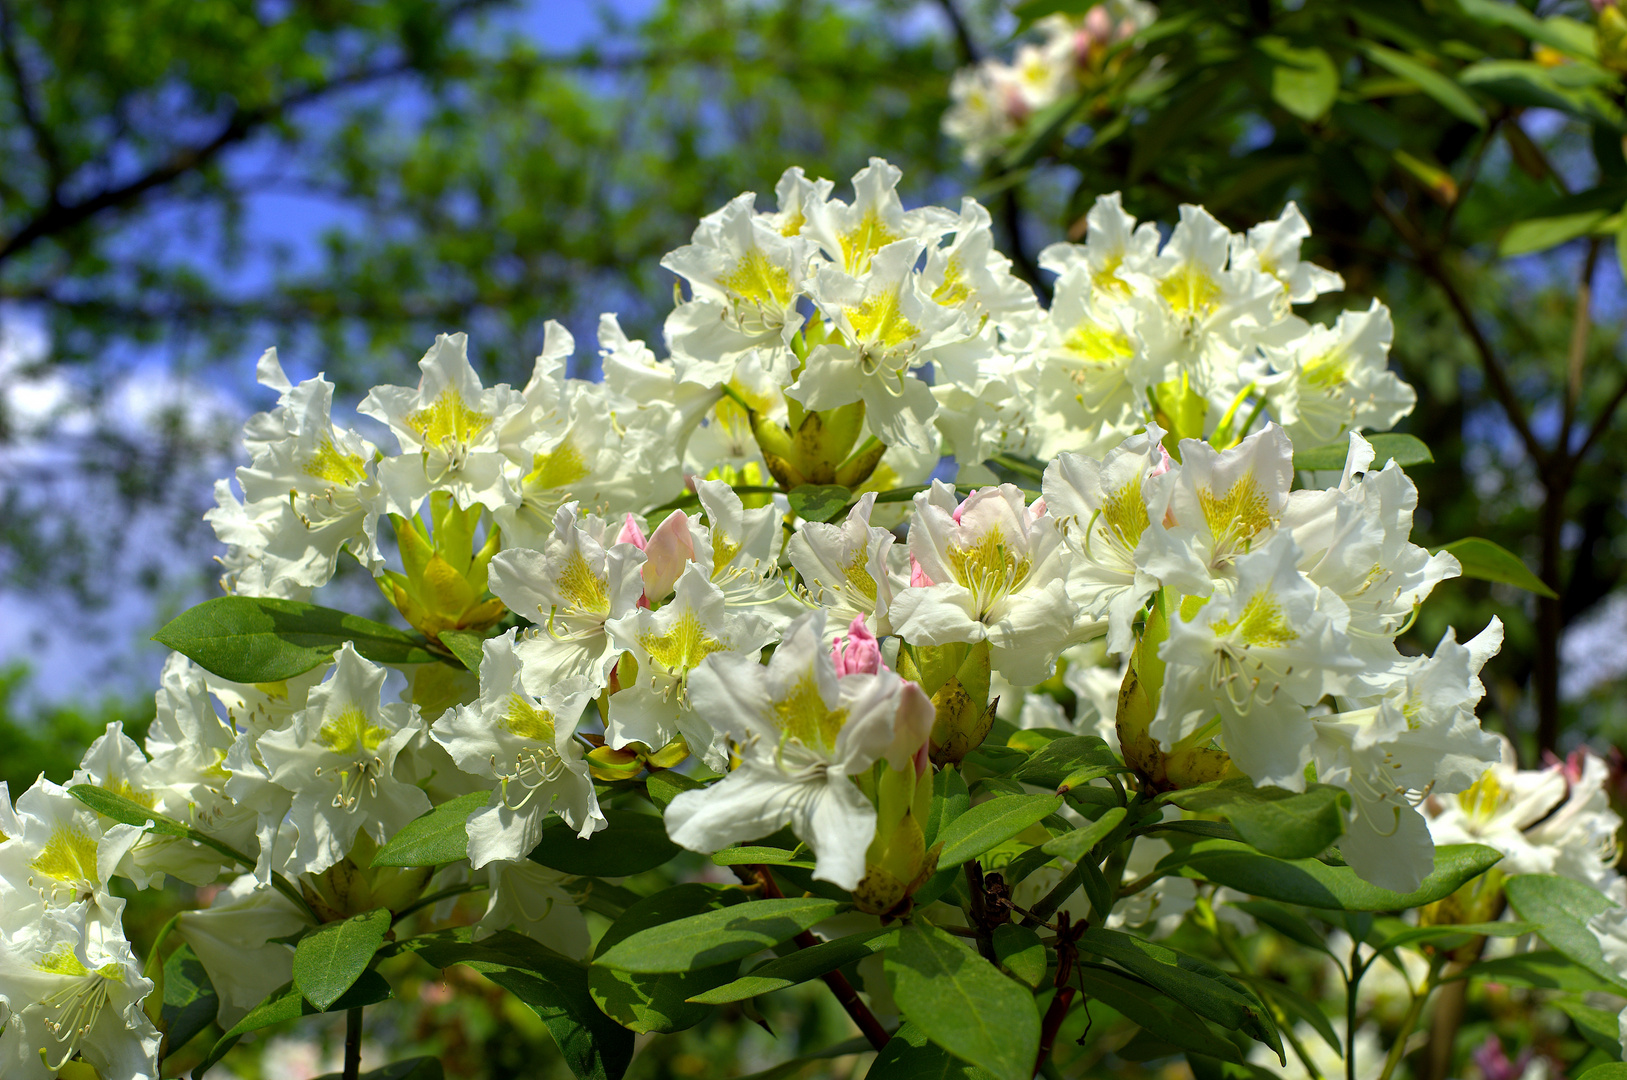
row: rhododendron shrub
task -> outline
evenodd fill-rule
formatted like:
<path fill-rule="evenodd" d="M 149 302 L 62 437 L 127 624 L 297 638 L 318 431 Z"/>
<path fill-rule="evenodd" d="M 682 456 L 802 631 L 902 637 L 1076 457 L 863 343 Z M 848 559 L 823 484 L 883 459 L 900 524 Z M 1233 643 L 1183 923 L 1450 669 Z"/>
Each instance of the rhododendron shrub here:
<path fill-rule="evenodd" d="M 1082 240 L 1045 249 L 1055 295 L 1044 305 L 995 247 L 983 206 L 904 208 L 897 169 L 876 158 L 845 191 L 788 169 L 771 208 L 747 192 L 706 218 L 663 263 L 681 282 L 660 353 L 602 317 L 598 383 L 565 376 L 577 345 L 559 324 L 514 383 L 483 384 L 458 333 L 433 342 L 412 385 L 374 387 L 357 410 L 379 422 L 373 439 L 334 419 L 331 383 L 291 380 L 270 350 L 258 370 L 277 403 L 245 425 L 246 464 L 215 488 L 224 595 L 184 613 L 157 634 L 172 649 L 144 747 L 111 725 L 69 783 L 0 794 L 0 1067 L 6 1077 L 154 1078 L 213 1021 L 222 1032 L 191 1073 L 200 1077 L 249 1032 L 308 1013 L 347 1013 L 353 1076 L 364 1009 L 392 993 L 378 961 L 413 954 L 435 969 L 467 963 L 537 1010 L 576 1076 L 620 1077 L 641 1034 L 674 1032 L 757 996 L 822 978 L 876 1055 L 869 1076 L 1054 1074 L 1061 1031 L 1076 1039 L 1095 1000 L 1146 1029 L 1124 1057 L 1187 1056 L 1200 1076 L 1294 1060 L 1314 1075 L 1333 1058 L 1390 1075 L 1400 1056 L 1356 1035 L 1362 974 L 1408 950 L 1433 957 L 1411 988 L 1421 1008 L 1464 941 L 1540 935 L 1599 987 L 1627 993 L 1622 901 L 1598 759 L 1522 773 L 1475 717 L 1503 632 L 1495 619 L 1417 648 L 1397 645 L 1432 592 L 1467 567 L 1410 539 L 1425 445 L 1390 430 L 1417 398 L 1389 369 L 1390 315 L 1376 301 L 1315 324 L 1302 307 L 1343 282 L 1298 256 L 1309 227 L 1295 206 L 1239 235 L 1190 205 L 1166 236 L 1104 194 Z M 1287 986 L 1257 976 L 1233 940 L 1241 924 L 1304 941 L 1342 932 L 1348 1020 L 1341 1035 Z M 173 877 L 209 889 L 210 905 L 178 915 L 145 959 L 125 939 L 114 876 L 146 889 Z M 345 560 L 366 570 L 399 617 L 386 624 L 312 602 Z M 1479 540 L 1468 571 L 1502 574 Z M 163 986 L 182 958 L 208 976 Z"/>

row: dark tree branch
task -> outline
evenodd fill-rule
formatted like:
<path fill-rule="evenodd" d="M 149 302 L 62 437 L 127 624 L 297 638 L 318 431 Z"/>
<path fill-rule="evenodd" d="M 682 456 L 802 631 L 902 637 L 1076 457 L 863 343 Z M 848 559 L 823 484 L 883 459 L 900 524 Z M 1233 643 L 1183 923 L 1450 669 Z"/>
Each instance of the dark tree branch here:
<path fill-rule="evenodd" d="M 952 31 L 963 64 L 976 64 L 981 58 L 981 54 L 957 5 L 955 0 L 939 0 L 939 6 L 943 11 Z"/>
<path fill-rule="evenodd" d="M 52 205 L 57 202 L 65 175 L 61 153 L 45 121 L 24 69 L 18 44 L 14 17 L 7 2 L 0 0 L 0 60 L 12 85 L 19 113 L 32 138 L 38 153 L 45 162 L 50 180 L 48 200 Z"/>
<path fill-rule="evenodd" d="M 203 143 L 176 150 L 169 159 L 128 182 L 108 188 L 68 205 L 52 200 L 14 234 L 0 241 L 0 263 L 46 238 L 66 232 L 105 211 L 132 205 L 148 193 L 210 164 L 226 149 L 245 140 L 266 124 L 289 111 L 343 90 L 397 76 L 411 70 L 410 62 L 400 61 L 380 67 L 357 70 L 314 85 L 271 104 L 235 111 L 215 136 Z"/>

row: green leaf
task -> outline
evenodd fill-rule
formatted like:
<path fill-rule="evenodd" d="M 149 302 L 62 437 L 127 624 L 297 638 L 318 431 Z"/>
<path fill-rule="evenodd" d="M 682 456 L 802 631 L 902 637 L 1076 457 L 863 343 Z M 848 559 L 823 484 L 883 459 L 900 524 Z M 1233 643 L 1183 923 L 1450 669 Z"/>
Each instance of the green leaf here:
<path fill-rule="evenodd" d="M 983 1068 L 999 1080 L 1030 1080 L 1039 1048 L 1040 1020 L 1032 993 L 1004 975 L 959 940 L 934 927 L 919 922 L 902 928 L 897 946 L 885 953 L 885 973 L 900 1011 L 934 1043 L 963 1060 Z"/>
<path fill-rule="evenodd" d="M 434 662 L 439 658 L 425 648 L 422 640 L 404 631 L 337 610 L 292 600 L 227 596 L 208 600 L 182 613 L 157 632 L 153 639 L 185 655 L 216 676 L 238 683 L 281 682 L 326 663 L 344 642 L 351 642 L 360 655 L 377 663 L 406 664 Z"/>
<path fill-rule="evenodd" d="M 1623 981 L 1604 956 L 1598 939 L 1586 925 L 1591 918 L 1616 906 L 1609 898 L 1580 882 L 1554 875 L 1519 875 L 1508 878 L 1504 885 L 1509 904 L 1522 919 L 1536 925 L 1536 931 L 1549 945 L 1594 974 L 1620 985 Z"/>
<path fill-rule="evenodd" d="M 720 986 L 691 996 L 687 1000 L 703 1004 L 716 1005 L 745 999 L 803 983 L 885 949 L 894 940 L 895 930 L 877 929 L 836 939 L 765 962 L 744 976 Z"/>
<path fill-rule="evenodd" d="M 705 785 L 683 774 L 667 770 L 659 770 L 649 774 L 646 780 L 646 792 L 659 809 L 663 811 L 681 791 L 702 789 Z"/>
<path fill-rule="evenodd" d="M 815 522 L 828 522 L 840 514 L 852 499 L 852 494 L 847 488 L 837 485 L 825 485 L 803 484 L 791 489 L 787 495 L 791 510 L 804 519 Z"/>
<path fill-rule="evenodd" d="M 759 846 L 742 846 L 723 849 L 710 857 L 715 865 L 722 866 L 750 865 L 755 864 L 794 866 L 810 869 L 815 868 L 816 862 L 807 858 L 800 858 L 794 853 L 785 849 Z"/>
<path fill-rule="evenodd" d="M 1522 6 L 1502 0 L 1457 0 L 1458 5 L 1467 17 L 1486 26 L 1510 28 L 1532 41 L 1541 43 L 1583 59 L 1594 59 L 1597 55 L 1592 29 L 1562 18 L 1539 19 Z"/>
<path fill-rule="evenodd" d="M 1567 1014 L 1587 1041 L 1610 1057 L 1621 1060 L 1621 1048 L 1618 1013 L 1592 1007 L 1582 1002 L 1562 999 L 1554 1002 L 1555 1006 Z"/>
<path fill-rule="evenodd" d="M 391 914 L 387 908 L 378 908 L 341 921 L 320 926 L 300 939 L 293 958 L 293 984 L 318 1010 L 327 1010 L 350 988 L 367 968 L 380 947 L 391 924 Z"/>
<path fill-rule="evenodd" d="M 1500 861 L 1501 854 L 1483 845 L 1447 845 L 1436 848 L 1434 869 L 1414 892 L 1403 894 L 1381 889 L 1362 880 L 1347 866 L 1331 866 L 1314 859 L 1282 860 L 1261 854 L 1247 845 L 1221 840 L 1201 840 L 1184 851 L 1176 850 L 1159 864 L 1161 868 L 1180 869 L 1244 893 L 1306 907 L 1351 911 L 1398 911 L 1441 900 Z"/>
<path fill-rule="evenodd" d="M 789 1080 L 800 1075 L 814 1062 L 866 1052 L 873 1048 L 865 1037 L 860 1036 L 825 1047 L 818 1051 L 802 1055 L 761 1071 L 740 1076 L 736 1080 Z"/>
<path fill-rule="evenodd" d="M 1543 950 L 1488 960 L 1479 961 L 1448 978 L 1481 978 L 1489 981 L 1542 989 L 1564 990 L 1580 993 L 1620 993 L 1620 987 L 1612 980 L 1603 979 L 1558 952 Z"/>
<path fill-rule="evenodd" d="M 924 1029 L 912 1022 L 906 1022 L 891 1038 L 879 1053 L 868 1072 L 878 1080 L 992 1080 L 988 1072 L 956 1057 L 930 1040 Z"/>
<path fill-rule="evenodd" d="M 1623 199 L 1627 199 L 1627 186 L 1617 182 L 1609 182 L 1583 192 L 1562 197 L 1537 206 L 1525 219 L 1514 224 L 1505 232 L 1499 244 L 1499 255 L 1509 257 L 1538 252 L 1591 232 L 1622 206 Z"/>
<path fill-rule="evenodd" d="M 1322 853 L 1344 832 L 1349 796 L 1343 789 L 1329 785 L 1313 785 L 1301 794 L 1274 787 L 1256 787 L 1246 780 L 1230 780 L 1213 787 L 1172 794 L 1170 801 L 1190 811 L 1222 814 L 1229 819 L 1242 839 L 1263 853 L 1285 859 L 1312 858 Z"/>
<path fill-rule="evenodd" d="M 427 944 L 417 952 L 432 967 L 441 968 L 463 963 L 521 999 L 543 1020 L 571 1071 L 582 1080 L 618 1080 L 626 1071 L 633 1052 L 633 1034 L 602 1013 L 588 992 L 586 968 L 519 934 L 505 931 L 475 943 L 452 940 Z"/>
<path fill-rule="evenodd" d="M 488 804 L 490 796 L 485 792 L 472 792 L 442 804 L 404 826 L 376 853 L 371 865 L 375 867 L 389 866 L 410 867 L 438 866 L 466 858 L 468 852 L 467 819 L 477 810 Z"/>
<path fill-rule="evenodd" d="M 1373 468 L 1382 468 L 1390 459 L 1404 468 L 1433 462 L 1433 457 L 1426 444 L 1412 435 L 1394 433 L 1381 433 L 1364 436 L 1374 449 Z M 1296 470 L 1344 470 L 1348 455 L 1348 441 L 1295 452 L 1293 462 Z"/>
<path fill-rule="evenodd" d="M 366 970 L 345 995 L 326 1010 L 318 1009 L 307 1001 L 291 981 L 274 991 L 218 1040 L 204 1059 L 192 1072 L 193 1080 L 198 1080 L 210 1069 L 247 1033 L 289 1020 L 322 1012 L 341 1012 L 378 1003 L 391 997 L 390 985 L 376 971 Z"/>
<path fill-rule="evenodd" d="M 1053 795 L 1009 795 L 999 797 L 973 807 L 944 828 L 937 838 L 943 845 L 938 864 L 940 870 L 957 866 L 1012 838 L 1056 811 L 1062 804 L 1062 797 Z"/>
<path fill-rule="evenodd" d="M 215 1021 L 218 1012 L 219 998 L 203 966 L 189 945 L 184 944 L 171 953 L 165 963 L 161 1027 L 164 1034 L 163 1053 L 165 1057 L 184 1047 L 189 1041 Z"/>
<path fill-rule="evenodd" d="M 682 1030 L 701 1022 L 711 1011 L 711 1005 L 686 1000 L 732 981 L 738 973 L 738 965 L 732 962 L 690 971 L 655 974 L 636 974 L 594 964 L 588 969 L 588 988 L 599 1010 L 624 1027 L 641 1034 Z M 745 902 L 746 894 L 737 889 L 688 882 L 634 902 L 619 916 L 597 944 L 600 955 L 640 931 Z"/>
<path fill-rule="evenodd" d="M 375 1070 L 360 1074 L 359 1080 L 444 1080 L 444 1071 L 439 1060 L 432 1057 L 418 1057 L 403 1060 Z M 343 1080 L 344 1073 L 330 1073 L 317 1078 L 317 1080 Z"/>
<path fill-rule="evenodd" d="M 1112 930 L 1090 929 L 1079 938 L 1079 949 L 1113 961 L 1203 1016 L 1230 1030 L 1241 1030 L 1281 1055 L 1281 1041 L 1267 1008 L 1243 984 L 1204 961 L 1158 944 Z"/>
<path fill-rule="evenodd" d="M 79 784 L 69 788 L 69 793 L 82 803 L 99 814 L 122 824 L 140 826 L 151 823 L 150 832 L 155 835 L 194 839 L 195 830 L 174 819 L 158 813 L 132 800 L 96 785 Z"/>
<path fill-rule="evenodd" d="M 1270 83 L 1272 99 L 1293 115 L 1310 123 L 1325 116 L 1335 101 L 1339 87 L 1339 73 L 1326 51 L 1317 47 L 1296 47 L 1281 37 L 1267 36 L 1255 39 L 1253 44 L 1268 60 L 1271 66 Z"/>
<path fill-rule="evenodd" d="M 726 963 L 784 942 L 807 928 L 846 909 L 849 905 L 832 899 L 812 897 L 758 900 L 640 930 L 595 957 L 594 965 L 639 973 L 679 972 Z"/>
<path fill-rule="evenodd" d="M 993 945 L 999 962 L 1017 979 L 1032 989 L 1038 989 L 1044 980 L 1048 970 L 1047 950 L 1035 930 L 1010 923 L 999 925 L 993 932 Z"/>
<path fill-rule="evenodd" d="M 1300 995 L 1285 984 L 1266 978 L 1244 976 L 1246 982 L 1262 997 L 1270 997 L 1289 1015 L 1305 1022 L 1315 1029 L 1329 1047 L 1342 1058 L 1343 1050 L 1338 1033 L 1327 1016 L 1318 1005 Z"/>
<path fill-rule="evenodd" d="M 576 830 L 558 820 L 544 829 L 538 845 L 529 855 L 533 861 L 568 874 L 595 877 L 619 877 L 639 874 L 665 864 L 682 850 L 667 837 L 665 824 L 660 816 L 625 809 L 605 808 L 604 814 L 610 826 L 585 839 L 578 836 Z"/>
<path fill-rule="evenodd" d="M 1077 864 L 1081 861 L 1124 820 L 1128 812 L 1126 808 L 1114 806 L 1107 809 L 1098 820 L 1091 822 L 1072 831 L 1053 838 L 1042 846 L 1042 850 L 1049 855 L 1059 856 Z"/>
<path fill-rule="evenodd" d="M 475 632 L 462 630 L 444 630 L 439 635 L 439 639 L 468 670 L 478 675 L 483 658 L 483 648 L 486 637 Z"/>
<path fill-rule="evenodd" d="M 1439 549 L 1455 556 L 1462 566 L 1462 576 L 1512 585 L 1548 598 L 1557 598 L 1555 593 L 1538 577 L 1532 572 L 1520 558 L 1492 541 L 1476 537 L 1469 537 L 1450 543 Z"/>
<path fill-rule="evenodd" d="M 1409 55 L 1370 41 L 1355 41 L 1354 46 L 1374 64 L 1411 83 L 1452 114 L 1480 128 L 1487 127 L 1487 116 L 1479 104 L 1453 80 Z"/>
<path fill-rule="evenodd" d="M 1596 121 L 1619 128 L 1621 121 L 1621 110 L 1606 97 L 1589 87 L 1568 86 L 1561 83 L 1552 70 L 1532 60 L 1487 59 L 1470 64 L 1458 76 L 1459 82 L 1507 104 L 1530 108 L 1546 108 L 1564 112 L 1583 120 Z"/>
<path fill-rule="evenodd" d="M 1609 1063 L 1593 1067 L 1580 1075 L 1576 1080 L 1627 1080 L 1627 1064 L 1615 1063 Z"/>
<path fill-rule="evenodd" d="M 1185 1005 L 1152 986 L 1119 970 L 1086 961 L 1081 963 L 1075 974 L 1075 980 L 1087 997 L 1102 1001 L 1129 1019 L 1178 1049 L 1239 1063 L 1241 1058 L 1236 1046 L 1216 1033 Z"/>
<path fill-rule="evenodd" d="M 1069 736 L 1051 741 L 1032 755 L 1029 760 L 1012 773 L 1013 779 L 1038 786 L 1057 788 L 1075 774 L 1085 769 L 1102 769 L 1101 776 L 1124 769 L 1122 763 L 1104 741 L 1095 736 Z"/>
<path fill-rule="evenodd" d="M 1285 909 L 1270 901 L 1260 900 L 1245 900 L 1241 901 L 1228 901 L 1229 905 L 1247 913 L 1259 921 L 1301 945 L 1332 955 L 1327 946 L 1325 934 L 1319 932 L 1298 915 Z"/>
<path fill-rule="evenodd" d="M 1536 927 L 1531 924 L 1517 921 L 1500 921 L 1491 923 L 1449 924 L 1414 927 L 1399 932 L 1375 945 L 1377 951 L 1386 952 L 1399 947 L 1426 942 L 1437 942 L 1460 938 L 1463 944 L 1476 937 L 1518 937 L 1535 931 Z"/>
<path fill-rule="evenodd" d="M 928 848 L 937 843 L 947 826 L 971 808 L 970 796 L 964 777 L 959 768 L 945 768 L 936 773 L 933 779 L 934 792 L 928 821 L 923 825 L 924 840 Z"/>

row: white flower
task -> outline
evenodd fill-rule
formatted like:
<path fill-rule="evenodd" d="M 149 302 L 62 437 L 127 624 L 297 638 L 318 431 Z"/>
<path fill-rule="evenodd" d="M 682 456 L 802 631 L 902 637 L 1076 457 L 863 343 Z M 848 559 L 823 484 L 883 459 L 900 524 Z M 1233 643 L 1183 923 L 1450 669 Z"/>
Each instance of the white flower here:
<path fill-rule="evenodd" d="M 424 791 L 394 776 L 397 753 L 423 733 L 416 706 L 380 702 L 386 671 L 360 657 L 348 641 L 339 649 L 331 676 L 309 693 L 308 706 L 294 716 L 289 726 L 261 736 L 257 744 L 273 783 L 293 793 L 289 813 L 299 835 L 287 869 L 293 872 L 320 873 L 341 860 L 350 849 L 358 832 L 364 831 L 380 846 L 399 828 L 431 809 Z"/>
<path fill-rule="evenodd" d="M 804 218 L 799 234 L 813 239 L 838 266 L 849 275 L 862 275 L 870 268 L 872 257 L 890 244 L 905 239 L 919 240 L 922 246 L 937 242 L 956 225 L 956 216 L 944 208 L 929 206 L 905 212 L 896 188 L 903 171 L 879 158 L 871 158 L 867 166 L 852 177 L 855 199 L 852 205 L 828 197 L 828 185 L 812 200 L 803 197 L 799 209 Z M 781 183 L 782 206 L 786 189 L 783 177 Z"/>
<path fill-rule="evenodd" d="M 1345 282 L 1337 273 L 1300 259 L 1300 246 L 1311 234 L 1309 226 L 1296 204 L 1290 201 L 1276 220 L 1257 224 L 1249 230 L 1246 237 L 1234 235 L 1232 239 L 1232 267 L 1248 267 L 1273 276 L 1283 285 L 1287 301 L 1297 304 L 1310 302 L 1322 294 L 1342 290 Z"/>
<path fill-rule="evenodd" d="M 643 607 L 606 625 L 615 647 L 630 653 L 637 672 L 636 681 L 624 684 L 609 700 L 608 740 L 615 749 L 637 743 L 659 750 L 678 735 L 713 768 L 721 768 L 727 762 L 727 752 L 705 712 L 693 708 L 687 690 L 689 675 L 708 655 L 733 651 L 752 657 L 775 638 L 770 625 L 756 615 L 728 613 L 723 593 L 709 581 L 707 571 L 691 562 L 678 579 L 673 598 L 656 611 Z"/>
<path fill-rule="evenodd" d="M 1303 791 L 1315 733 L 1305 709 L 1341 687 L 1346 676 L 1358 666 L 1343 630 L 1344 606 L 1329 590 L 1319 590 L 1295 568 L 1299 553 L 1290 537 L 1279 533 L 1267 543 L 1235 559 L 1235 591 L 1206 601 L 1190 596 L 1170 622 L 1168 639 L 1157 652 L 1166 664 L 1162 695 L 1149 732 L 1166 750 L 1199 744 L 1217 731 L 1237 767 L 1255 783 Z M 1184 609 L 1193 602 L 1203 605 L 1187 615 Z"/>
<path fill-rule="evenodd" d="M 1617 905 L 1589 919 L 1588 927 L 1598 940 L 1605 960 L 1617 973 L 1618 980 L 1627 982 L 1627 907 Z M 1618 1032 L 1624 1056 L 1627 1056 L 1627 1009 L 1623 1009 L 1618 1018 Z"/>
<path fill-rule="evenodd" d="M 505 385 L 485 389 L 468 361 L 466 334 L 440 335 L 419 363 L 422 377 L 419 387 L 375 386 L 358 410 L 388 424 L 400 443 L 402 453 L 381 463 L 378 470 L 389 512 L 404 517 L 413 517 L 430 490 L 448 490 L 463 510 L 477 503 L 492 511 L 518 503 L 518 494 L 505 476 L 506 457 L 501 453 L 499 436 L 513 415 L 526 407 L 522 394 Z"/>
<path fill-rule="evenodd" d="M 574 736 L 578 719 L 598 689 L 580 677 L 553 678 L 545 691 L 535 696 L 526 690 L 514 632 L 486 641 L 480 672 L 480 696 L 474 703 L 446 711 L 432 726 L 432 737 L 450 753 L 461 771 L 498 781 L 488 806 L 472 814 L 467 823 L 470 865 L 479 868 L 494 860 L 523 860 L 540 840 L 545 818 L 554 811 L 584 837 L 605 826 L 582 749 Z"/>
<path fill-rule="evenodd" d="M 160 1036 L 140 1005 L 153 988 L 118 927 L 117 913 L 105 921 L 80 904 L 69 910 L 52 910 L 26 922 L 8 910 L 0 919 L 0 1044 L 0 1074 L 11 1080 L 50 1080 L 76 1055 L 95 1069 L 102 1080 L 157 1080 Z"/>
<path fill-rule="evenodd" d="M 252 875 L 246 873 L 215 894 L 207 908 L 181 913 L 176 929 L 203 965 L 221 1002 L 218 1021 L 229 1029 L 272 992 L 291 980 L 293 951 L 274 939 L 288 936 L 310 925 L 309 915 L 276 889 L 265 887 Z"/>
<path fill-rule="evenodd" d="M 125 824 L 103 825 L 97 815 L 63 788 L 41 777 L 16 800 L 8 841 L 0 845 L 0 909 L 20 919 L 33 912 L 85 902 L 93 909 L 116 911 L 124 903 L 106 893 L 108 881 L 127 854 L 144 836 L 144 828 Z"/>
<path fill-rule="evenodd" d="M 570 880 L 558 872 L 523 858 L 518 861 L 493 861 L 486 866 L 490 880 L 487 911 L 476 925 L 476 941 L 502 930 L 515 930 L 566 956 L 579 960 L 586 958 L 591 942 L 585 918 L 575 899 L 563 884 Z"/>
<path fill-rule="evenodd" d="M 808 599 L 829 613 L 829 629 L 835 634 L 857 617 L 864 617 L 874 634 L 883 635 L 889 632 L 888 610 L 896 585 L 887 560 L 895 539 L 890 531 L 869 524 L 876 496 L 873 492 L 861 496 L 841 525 L 807 521 L 786 544 L 786 555 L 799 575 Z"/>
<path fill-rule="evenodd" d="M 536 624 L 515 646 L 533 694 L 540 696 L 549 685 L 560 678 L 581 677 L 590 681 L 596 690 L 606 686 L 620 651 L 604 632 L 606 624 L 635 610 L 644 589 L 639 573 L 645 562 L 644 553 L 631 543 L 603 543 L 607 525 L 595 516 L 579 517 L 576 503 L 567 503 L 555 512 L 553 534 L 547 538 L 542 551 L 511 547 L 494 557 L 488 573 L 492 590 L 514 612 Z"/>
<path fill-rule="evenodd" d="M 1012 485 L 976 490 L 958 505 L 952 488 L 935 481 L 930 491 L 915 496 L 916 517 L 910 532 L 910 553 L 926 583 L 896 592 L 889 613 L 895 632 L 912 644 L 932 646 L 956 642 L 989 641 L 991 667 L 1016 685 L 1033 685 L 1048 677 L 1056 657 L 1075 635 L 1078 605 L 1068 596 L 1066 554 L 1054 522 L 1040 504 L 1026 505 L 1022 491 Z"/>
<path fill-rule="evenodd" d="M 1137 565 L 1160 582 L 1190 596 L 1207 596 L 1232 579 L 1238 558 L 1272 536 L 1288 502 L 1293 475 L 1293 447 L 1280 428 L 1270 424 L 1263 431 L 1242 440 L 1237 446 L 1220 452 L 1201 440 L 1181 440 L 1181 466 L 1171 471 L 1164 496 L 1163 514 L 1153 514 L 1137 556 Z"/>
<path fill-rule="evenodd" d="M 710 853 L 737 841 L 765 836 L 788 824 L 816 854 L 815 877 L 853 890 L 865 874 L 865 853 L 875 831 L 876 810 L 851 779 L 885 756 L 894 768 L 904 768 L 930 732 L 933 710 L 919 687 L 888 671 L 840 676 L 824 641 L 824 612 L 812 612 L 795 621 L 765 667 L 752 655 L 715 652 L 690 673 L 690 700 L 735 744 L 741 763 L 715 786 L 679 794 L 666 809 L 667 830 L 676 844 Z"/>
<path fill-rule="evenodd" d="M 1109 618 L 1108 651 L 1127 655 L 1132 645 L 1135 619 L 1160 582 L 1137 563 L 1136 554 L 1152 519 L 1162 519 L 1164 507 L 1156 479 L 1170 471 L 1171 463 L 1161 444 L 1163 431 L 1151 424 L 1144 433 L 1129 438 L 1099 461 L 1081 455 L 1062 454 L 1046 468 L 1043 484 L 1046 507 L 1074 555 L 1068 590 L 1091 618 Z"/>
<path fill-rule="evenodd" d="M 1261 378 L 1277 417 L 1295 443 L 1307 448 L 1336 443 L 1353 430 L 1387 431 L 1403 416 L 1410 414 L 1416 402 L 1416 392 L 1388 369 L 1388 354 L 1394 330 L 1388 309 L 1375 300 L 1367 312 L 1342 311 L 1332 327 L 1310 326 L 1305 333 L 1281 345 L 1264 347 L 1264 355 L 1277 373 Z"/>

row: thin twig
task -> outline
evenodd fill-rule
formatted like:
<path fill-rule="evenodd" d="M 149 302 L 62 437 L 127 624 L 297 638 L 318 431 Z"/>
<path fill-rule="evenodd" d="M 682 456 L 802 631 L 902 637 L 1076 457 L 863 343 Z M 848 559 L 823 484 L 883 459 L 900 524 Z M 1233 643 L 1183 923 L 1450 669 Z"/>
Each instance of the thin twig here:
<path fill-rule="evenodd" d="M 343 1080 L 358 1080 L 360 1072 L 361 1043 L 363 1012 L 361 1006 L 347 1010 L 346 1018 L 346 1033 L 344 1053 Z"/>
<path fill-rule="evenodd" d="M 873 1047 L 879 1051 L 887 1044 L 891 1036 L 859 996 L 853 986 L 840 971 L 830 971 L 821 976 L 838 1001 Z M 749 876 L 759 884 L 765 897 L 782 900 L 784 896 L 768 867 L 755 864 L 736 869 L 736 874 L 744 879 Z M 804 929 L 792 939 L 799 948 L 812 948 L 822 943 L 809 931 Z"/>

